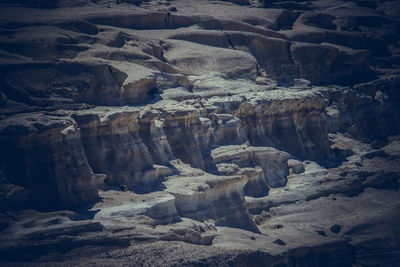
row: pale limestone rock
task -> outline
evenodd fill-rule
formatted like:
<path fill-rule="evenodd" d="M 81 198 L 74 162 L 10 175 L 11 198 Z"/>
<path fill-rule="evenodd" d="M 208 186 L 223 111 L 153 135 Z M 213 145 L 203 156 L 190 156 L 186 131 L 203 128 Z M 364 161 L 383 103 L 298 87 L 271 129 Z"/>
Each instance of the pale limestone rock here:
<path fill-rule="evenodd" d="M 227 226 L 240 228 L 255 232 L 258 232 L 257 227 L 250 217 L 246 208 L 243 193 L 243 188 L 247 180 L 245 176 L 217 176 L 198 170 L 193 169 L 187 165 L 177 162 L 173 162 L 174 166 L 179 170 L 179 175 L 168 177 L 164 183 L 169 193 L 175 196 L 176 207 L 178 212 L 181 216 L 202 220 L 207 219 L 214 219 L 217 225 Z"/>
<path fill-rule="evenodd" d="M 292 174 L 299 174 L 305 171 L 305 169 L 303 163 L 297 160 L 291 159 L 288 160 L 288 164 L 289 172 Z"/>
<path fill-rule="evenodd" d="M 164 56 L 170 62 L 178 68 L 182 73 L 190 75 L 202 75 L 212 73 L 220 73 L 224 76 L 229 78 L 232 77 L 239 77 L 254 78 L 256 74 L 256 60 L 251 56 L 244 52 L 230 49 L 225 49 L 201 45 L 190 42 L 170 40 L 168 42 L 169 46 L 167 52 Z"/>
<path fill-rule="evenodd" d="M 211 151 L 211 156 L 214 164 L 225 162 L 229 163 L 231 162 L 241 167 L 250 167 L 259 166 L 263 170 L 264 178 L 270 187 L 276 187 L 283 186 L 286 182 L 286 176 L 289 174 L 287 162 L 289 156 L 286 152 L 279 151 L 273 148 L 261 147 L 253 147 L 245 145 L 240 145 L 236 146 L 230 145 L 232 146 L 221 146 Z"/>
<path fill-rule="evenodd" d="M 175 203 L 175 197 L 169 194 L 159 194 L 156 193 L 152 194 L 148 194 L 145 198 L 131 196 L 131 198 L 135 198 L 137 200 L 128 202 L 126 201 L 121 202 L 110 207 L 100 207 L 100 211 L 96 215 L 96 219 L 100 220 L 103 224 L 108 225 L 119 219 L 123 221 L 126 220 L 134 220 L 139 218 L 144 215 L 149 217 L 155 221 L 153 222 L 164 224 L 173 222 L 177 220 L 178 216 Z"/>

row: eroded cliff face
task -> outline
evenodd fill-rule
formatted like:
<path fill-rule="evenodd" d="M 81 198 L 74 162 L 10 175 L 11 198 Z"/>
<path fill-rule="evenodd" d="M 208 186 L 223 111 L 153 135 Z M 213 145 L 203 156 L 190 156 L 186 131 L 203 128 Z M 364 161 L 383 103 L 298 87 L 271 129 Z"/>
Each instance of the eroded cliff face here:
<path fill-rule="evenodd" d="M 246 167 L 260 167 L 264 176 L 260 181 L 264 186 L 252 186 L 260 194 L 266 194 L 269 187 L 278 187 L 285 186 L 288 173 L 287 160 L 295 155 L 299 157 L 324 160 L 333 158 L 329 143 L 326 122 L 322 115 L 316 111 L 324 108 L 325 102 L 317 92 L 292 94 L 274 101 L 268 98 L 280 95 L 276 90 L 271 92 L 256 92 L 249 96 L 238 93 L 235 98 L 223 96 L 205 100 L 193 99 L 183 103 L 173 100 L 167 100 L 141 107 L 102 107 L 79 111 L 65 111 L 61 110 L 50 115 L 40 112 L 11 116 L 3 123 L 2 142 L 6 148 L 3 158 L 5 175 L 12 177 L 14 183 L 26 187 L 38 203 L 37 208 L 46 208 L 47 195 L 41 190 L 50 190 L 55 193 L 48 208 L 60 207 L 69 208 L 96 201 L 97 189 L 103 189 L 107 185 L 125 186 L 136 192 L 149 192 L 160 186 L 165 179 L 176 171 L 170 164 L 171 160 L 179 159 L 195 168 L 218 173 L 217 167 L 222 163 L 232 164 L 230 175 L 236 174 Z M 12 150 L 12 157 L 5 152 Z M 41 179 L 32 181 L 36 176 Z M 16 161 L 24 157 L 25 161 Z M 285 150 L 293 153 L 288 155 Z M 221 102 L 225 106 L 218 106 Z"/>
<path fill-rule="evenodd" d="M 1 145 L 3 149 L 2 155 L 3 171 L 9 181 L 25 188 L 29 195 L 28 203 L 25 203 L 24 207 L 30 206 L 56 208 L 61 206 L 70 207 L 98 200 L 97 190 L 103 182 L 105 176 L 101 174 L 94 174 L 88 162 L 80 140 L 80 133 L 75 122 L 68 117 L 64 117 L 60 121 L 60 117 L 49 116 L 39 113 L 32 113 L 30 118 L 22 117 L 18 115 L 7 121 L 5 127 L 2 132 Z"/>
<path fill-rule="evenodd" d="M 0 261 L 51 261 L 60 260 L 70 264 L 85 264 L 91 259 L 104 265 L 133 264 L 149 266 L 159 265 L 274 266 L 346 266 L 381 263 L 386 267 L 398 262 L 400 205 L 399 185 L 400 169 L 399 18 L 389 10 L 396 8 L 395 2 L 367 2 L 375 7 L 363 6 L 364 2 L 318 1 L 310 2 L 252 1 L 121 1 L 73 2 L 60 0 L 51 5 L 45 0 L 33 4 L 22 2 L 1 4 L 0 67 Z M 84 252 L 86 247 L 95 247 L 94 251 Z M 68 255 L 77 255 L 77 260 L 70 260 Z"/>

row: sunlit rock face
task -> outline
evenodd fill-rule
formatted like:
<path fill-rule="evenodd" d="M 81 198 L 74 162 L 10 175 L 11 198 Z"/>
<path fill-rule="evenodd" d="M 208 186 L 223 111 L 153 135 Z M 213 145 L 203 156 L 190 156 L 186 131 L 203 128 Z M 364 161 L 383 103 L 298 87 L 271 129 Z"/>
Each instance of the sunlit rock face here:
<path fill-rule="evenodd" d="M 61 266 L 69 265 L 208 266 L 397 266 L 399 261 L 400 175 L 400 36 L 399 3 L 395 1 L 208 1 L 204 0 L 144 1 L 127 0 L 69 1 L 19 1 L 2 1 L 0 11 L 0 265 L 13 266 L 22 264 Z"/>

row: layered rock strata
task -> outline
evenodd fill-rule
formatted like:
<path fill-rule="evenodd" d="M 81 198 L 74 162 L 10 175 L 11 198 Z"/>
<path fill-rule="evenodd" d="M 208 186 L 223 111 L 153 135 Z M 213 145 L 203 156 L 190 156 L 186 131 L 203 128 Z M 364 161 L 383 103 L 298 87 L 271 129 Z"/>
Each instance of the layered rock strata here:
<path fill-rule="evenodd" d="M 399 262 L 400 238 L 397 224 L 400 217 L 399 177 L 400 169 L 399 19 L 397 1 L 180 1 L 58 1 L 6 1 L 0 4 L 0 264 L 66 265 L 219 266 L 394 266 Z"/>

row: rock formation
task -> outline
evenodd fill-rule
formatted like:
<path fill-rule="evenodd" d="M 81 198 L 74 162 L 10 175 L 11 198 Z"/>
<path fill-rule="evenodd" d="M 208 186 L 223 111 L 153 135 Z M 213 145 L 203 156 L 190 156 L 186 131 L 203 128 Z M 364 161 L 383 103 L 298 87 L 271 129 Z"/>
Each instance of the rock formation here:
<path fill-rule="evenodd" d="M 279 1 L 183 1 L 84 0 L 28 1 L 2 1 L 0 10 L 0 265 L 63 266 L 67 265 L 210 266 L 396 266 L 400 259 L 400 188 L 400 33 L 399 4 L 395 1 Z"/>

